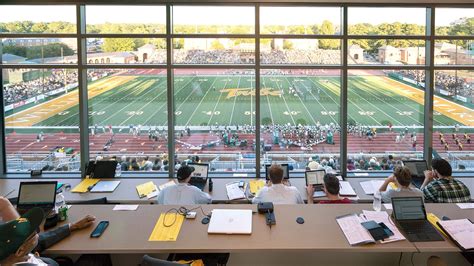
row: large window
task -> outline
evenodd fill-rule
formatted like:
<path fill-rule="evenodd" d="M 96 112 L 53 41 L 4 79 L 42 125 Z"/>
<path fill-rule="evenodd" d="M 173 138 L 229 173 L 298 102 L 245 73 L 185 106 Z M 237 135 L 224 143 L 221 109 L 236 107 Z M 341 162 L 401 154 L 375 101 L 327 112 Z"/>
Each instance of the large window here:
<path fill-rule="evenodd" d="M 400 160 L 438 156 L 448 159 L 456 170 L 474 169 L 472 157 L 474 132 L 474 37 L 472 8 L 427 5 L 387 7 L 378 5 L 356 6 L 348 4 L 319 6 L 315 4 L 295 5 L 290 2 L 281 5 L 263 4 L 208 5 L 174 4 L 119 5 L 55 5 L 0 5 L 0 65 L 3 97 L 6 167 L 7 172 L 32 170 L 77 171 L 85 161 L 96 159 L 117 159 L 123 171 L 157 171 L 171 175 L 176 166 L 193 160 L 209 164 L 212 171 L 241 171 L 260 174 L 268 163 L 287 163 L 293 171 L 302 171 L 310 165 L 342 172 L 357 170 L 391 170 Z M 432 118 L 433 128 L 424 124 Z M 432 143 L 424 140 L 431 133 Z M 433 114 L 427 112 L 433 103 Z M 435 26 L 430 24 L 433 13 Z"/>

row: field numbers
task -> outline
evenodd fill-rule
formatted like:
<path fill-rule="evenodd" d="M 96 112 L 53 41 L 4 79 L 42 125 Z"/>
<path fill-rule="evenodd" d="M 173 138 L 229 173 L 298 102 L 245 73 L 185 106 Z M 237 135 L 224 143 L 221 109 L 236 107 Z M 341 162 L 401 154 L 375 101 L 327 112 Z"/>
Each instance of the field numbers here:
<path fill-rule="evenodd" d="M 333 116 L 337 114 L 337 112 L 335 111 L 321 111 L 321 115 L 329 116 Z"/>
<path fill-rule="evenodd" d="M 286 111 L 284 112 L 283 113 L 283 114 L 288 116 L 289 115 L 296 115 L 302 112 L 298 111 Z"/>
<path fill-rule="evenodd" d="M 182 114 L 182 111 L 175 111 L 175 113 L 174 114 L 178 116 Z"/>
<path fill-rule="evenodd" d="M 89 111 L 89 116 L 97 116 L 104 115 L 105 113 L 105 111 Z"/>
<path fill-rule="evenodd" d="M 358 113 L 363 116 L 370 116 L 374 115 L 375 112 L 371 111 L 359 111 Z"/>
<path fill-rule="evenodd" d="M 220 111 L 203 111 L 201 112 L 209 116 L 214 115 L 220 115 Z"/>
<path fill-rule="evenodd" d="M 58 115 L 63 116 L 69 114 L 69 111 L 63 111 L 59 113 L 58 114 Z"/>
<path fill-rule="evenodd" d="M 396 113 L 400 115 L 401 116 L 410 116 L 414 113 L 411 111 L 397 111 Z"/>
<path fill-rule="evenodd" d="M 244 114 L 248 116 L 252 114 L 255 115 L 256 113 L 256 111 L 251 112 L 249 111 L 245 111 L 245 113 Z"/>
<path fill-rule="evenodd" d="M 436 111 L 435 110 L 434 115 L 439 116 L 441 115 L 441 113 Z"/>
<path fill-rule="evenodd" d="M 129 116 L 133 116 L 142 115 L 143 113 L 143 111 L 128 111 L 125 113 Z"/>

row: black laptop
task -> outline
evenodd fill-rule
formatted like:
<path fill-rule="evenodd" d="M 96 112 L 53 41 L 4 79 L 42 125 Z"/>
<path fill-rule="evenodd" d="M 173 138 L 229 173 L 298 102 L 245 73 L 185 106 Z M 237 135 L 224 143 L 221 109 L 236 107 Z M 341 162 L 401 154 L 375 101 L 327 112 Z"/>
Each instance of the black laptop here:
<path fill-rule="evenodd" d="M 428 170 L 427 164 L 426 160 L 406 160 L 408 161 L 403 161 L 404 166 L 408 168 L 410 171 L 412 178 L 412 182 L 415 187 L 420 188 L 421 188 L 422 185 L 424 181 L 424 171 Z"/>
<path fill-rule="evenodd" d="M 394 197 L 392 200 L 393 212 L 392 214 L 399 227 L 406 237 L 411 242 L 445 241 L 443 238 L 427 219 L 426 213 L 422 197 Z"/>
<path fill-rule="evenodd" d="M 287 164 L 281 164 L 280 166 L 282 167 L 284 171 L 283 175 L 283 179 L 289 180 L 288 179 L 290 178 L 289 173 L 289 165 Z M 273 165 L 268 164 L 266 165 L 265 166 L 266 180 L 269 181 L 270 179 L 269 172 L 269 168 Z"/>
<path fill-rule="evenodd" d="M 207 183 L 208 178 L 209 166 L 208 164 L 190 163 L 187 165 L 195 169 L 191 175 L 190 184 L 199 188 L 203 191 Z"/>
<path fill-rule="evenodd" d="M 90 161 L 86 166 L 86 171 L 85 176 L 89 176 L 91 178 L 113 178 L 115 177 L 115 173 L 118 162 L 113 160 L 103 160 L 99 161 Z"/>
<path fill-rule="evenodd" d="M 54 210 L 56 198 L 57 181 L 41 181 L 37 182 L 31 181 L 33 182 L 21 182 L 20 184 L 17 205 L 17 209 L 20 214 L 22 214 L 34 207 L 38 207 L 42 209 L 47 214 Z"/>

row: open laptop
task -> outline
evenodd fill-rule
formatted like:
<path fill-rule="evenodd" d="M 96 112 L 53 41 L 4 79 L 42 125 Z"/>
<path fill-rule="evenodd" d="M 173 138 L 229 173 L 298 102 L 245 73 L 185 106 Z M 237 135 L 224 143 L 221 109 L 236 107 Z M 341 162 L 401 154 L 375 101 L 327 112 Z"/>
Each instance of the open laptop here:
<path fill-rule="evenodd" d="M 207 164 L 189 163 L 188 166 L 192 167 L 195 169 L 191 176 L 190 184 L 199 188 L 203 191 L 208 179 L 209 165 Z"/>
<path fill-rule="evenodd" d="M 284 171 L 283 175 L 283 179 L 287 179 L 288 181 L 289 177 L 290 179 L 289 172 L 288 164 L 281 164 L 280 166 L 282 167 Z M 266 181 L 270 180 L 269 172 L 269 168 L 273 165 L 265 165 Z"/>
<path fill-rule="evenodd" d="M 405 234 L 406 237 L 409 241 L 414 242 L 443 241 L 443 238 L 427 219 L 426 213 L 422 197 L 392 197 L 393 214 L 392 214 L 396 222 Z"/>
<path fill-rule="evenodd" d="M 43 209 L 46 214 L 50 212 L 54 209 L 55 205 L 56 197 L 57 181 L 41 181 L 37 182 L 21 182 L 20 184 L 18 197 L 17 208 L 18 212 L 22 214 L 34 207 L 38 207 Z"/>
<path fill-rule="evenodd" d="M 426 160 L 406 160 L 408 161 L 403 161 L 404 166 L 405 166 L 409 169 L 412 176 L 412 181 L 413 185 L 419 188 L 421 187 L 424 181 L 424 171 L 428 169 Z"/>
<path fill-rule="evenodd" d="M 252 234 L 252 210 L 246 210 L 224 209 L 214 209 L 211 216 L 208 229 L 208 233 L 213 234 Z"/>
<path fill-rule="evenodd" d="M 305 174 L 306 186 L 312 185 L 313 186 L 315 190 L 314 191 L 313 197 L 320 197 L 325 196 L 324 189 L 323 191 L 324 183 L 324 177 L 326 173 L 324 169 L 320 169 L 322 170 L 314 170 L 306 171 Z"/>

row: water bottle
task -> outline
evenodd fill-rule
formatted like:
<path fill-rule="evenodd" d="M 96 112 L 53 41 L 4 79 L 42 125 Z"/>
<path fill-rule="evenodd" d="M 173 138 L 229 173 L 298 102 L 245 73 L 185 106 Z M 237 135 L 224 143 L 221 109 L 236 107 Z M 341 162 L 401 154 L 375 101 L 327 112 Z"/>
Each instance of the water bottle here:
<path fill-rule="evenodd" d="M 119 163 L 117 163 L 115 174 L 115 177 L 120 177 L 121 175 L 121 164 Z"/>
<path fill-rule="evenodd" d="M 59 214 L 59 210 L 64 204 L 65 206 L 65 198 L 62 192 L 59 192 L 56 196 L 55 208 L 55 212 L 58 214 Z"/>
<path fill-rule="evenodd" d="M 376 191 L 374 194 L 373 205 L 373 209 L 376 211 L 381 211 L 382 203 L 381 195 L 380 191 Z"/>

